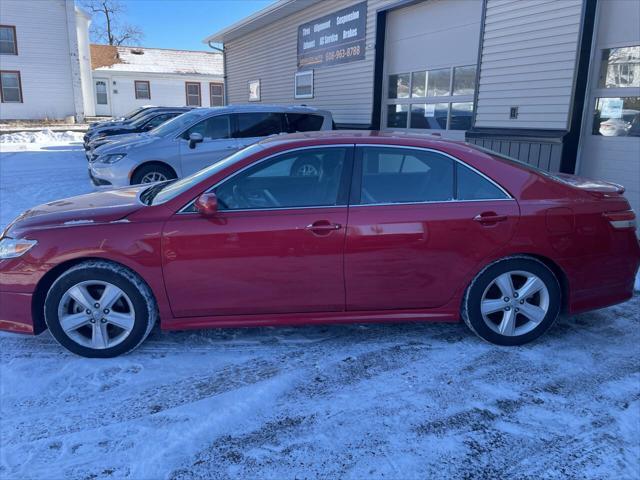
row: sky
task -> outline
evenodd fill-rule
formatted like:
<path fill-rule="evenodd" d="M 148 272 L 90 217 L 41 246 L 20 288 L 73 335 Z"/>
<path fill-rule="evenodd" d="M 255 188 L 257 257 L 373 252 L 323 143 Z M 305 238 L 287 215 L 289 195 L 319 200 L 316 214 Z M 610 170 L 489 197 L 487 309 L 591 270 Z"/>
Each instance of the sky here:
<path fill-rule="evenodd" d="M 126 20 L 130 23 L 141 27 L 144 33 L 144 38 L 140 46 L 162 48 L 197 50 L 211 50 L 201 41 L 207 36 L 240 20 L 272 3 L 275 0 L 123 0 L 127 8 Z"/>

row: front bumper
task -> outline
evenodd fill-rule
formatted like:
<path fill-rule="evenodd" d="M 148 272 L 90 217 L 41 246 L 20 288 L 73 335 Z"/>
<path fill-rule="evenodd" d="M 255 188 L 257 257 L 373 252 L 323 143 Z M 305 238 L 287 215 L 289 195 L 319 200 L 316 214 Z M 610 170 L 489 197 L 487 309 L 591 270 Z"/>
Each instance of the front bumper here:
<path fill-rule="evenodd" d="M 94 162 L 90 162 L 88 166 L 88 173 L 90 178 L 94 185 L 99 186 L 107 186 L 122 187 L 130 185 L 129 168 L 111 164 L 112 165 L 107 165 Z"/>
<path fill-rule="evenodd" d="M 34 327 L 32 316 L 32 294 L 28 293 L 24 293 L 4 292 L 0 291 L 0 330 L 17 333 L 30 334 L 35 334 L 39 333 Z"/>

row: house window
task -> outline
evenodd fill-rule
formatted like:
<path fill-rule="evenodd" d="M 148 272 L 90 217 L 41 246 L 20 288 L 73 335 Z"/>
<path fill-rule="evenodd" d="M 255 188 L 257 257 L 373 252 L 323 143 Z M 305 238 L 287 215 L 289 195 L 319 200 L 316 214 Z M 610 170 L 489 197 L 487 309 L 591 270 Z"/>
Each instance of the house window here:
<path fill-rule="evenodd" d="M 200 83 L 194 82 L 186 82 L 186 106 L 201 106 L 201 90 Z"/>
<path fill-rule="evenodd" d="M 16 71 L 0 71 L 0 99 L 2 103 L 22 103 L 23 101 L 20 72 Z"/>
<path fill-rule="evenodd" d="M 224 85 L 221 83 L 209 83 L 210 91 L 210 107 L 220 106 L 224 106 Z"/>
<path fill-rule="evenodd" d="M 313 98 L 314 94 L 314 74 L 313 70 L 303 72 L 299 72 L 295 74 L 295 98 L 298 99 Z"/>
<path fill-rule="evenodd" d="M 135 99 L 150 99 L 150 85 L 149 81 L 134 81 L 135 91 Z"/>
<path fill-rule="evenodd" d="M 17 46 L 16 31 L 15 26 L 0 25 L 0 54 L 13 55 L 18 55 Z"/>
<path fill-rule="evenodd" d="M 634 46 L 607 49 L 603 50 L 602 59 L 602 64 L 600 77 L 599 88 L 615 88 L 640 87 L 640 45 Z"/>
<path fill-rule="evenodd" d="M 259 79 L 257 80 L 250 81 L 248 85 L 249 89 L 249 101 L 260 101 L 261 99 L 261 82 Z"/>

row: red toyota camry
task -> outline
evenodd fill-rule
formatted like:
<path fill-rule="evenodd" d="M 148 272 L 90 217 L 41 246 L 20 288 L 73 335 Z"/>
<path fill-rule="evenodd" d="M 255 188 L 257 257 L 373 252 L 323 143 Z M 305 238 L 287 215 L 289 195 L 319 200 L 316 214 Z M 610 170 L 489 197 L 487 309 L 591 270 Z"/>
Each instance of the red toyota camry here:
<path fill-rule="evenodd" d="M 544 334 L 562 311 L 574 313 L 618 303 L 630 298 L 640 257 L 635 218 L 620 186 L 566 175 L 553 175 L 467 144 L 419 136 L 362 132 L 332 132 L 275 137 L 255 144 L 191 176 L 175 181 L 113 190 L 56 201 L 28 210 L 6 229 L 0 241 L 0 329 L 36 335 L 48 327 L 59 343 L 73 352 L 90 357 L 113 357 L 139 346 L 157 321 L 163 329 L 181 329 L 354 322 L 463 321 L 481 338 L 500 345 L 520 345 Z"/>

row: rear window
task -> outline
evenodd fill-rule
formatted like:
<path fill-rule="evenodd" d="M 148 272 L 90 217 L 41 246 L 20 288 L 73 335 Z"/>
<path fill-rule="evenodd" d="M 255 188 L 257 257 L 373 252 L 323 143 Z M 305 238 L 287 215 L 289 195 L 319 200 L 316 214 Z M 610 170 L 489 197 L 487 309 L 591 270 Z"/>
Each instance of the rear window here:
<path fill-rule="evenodd" d="M 325 118 L 319 115 L 295 113 L 287 113 L 286 115 L 288 123 L 288 133 L 315 131 L 321 130 Z"/>

